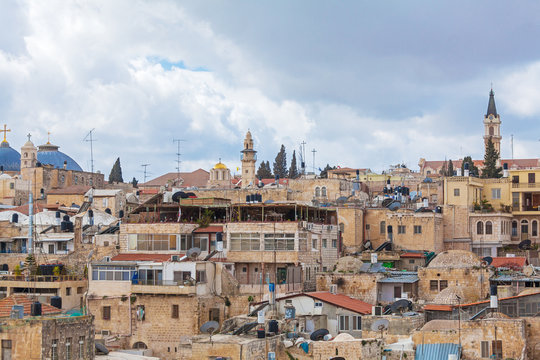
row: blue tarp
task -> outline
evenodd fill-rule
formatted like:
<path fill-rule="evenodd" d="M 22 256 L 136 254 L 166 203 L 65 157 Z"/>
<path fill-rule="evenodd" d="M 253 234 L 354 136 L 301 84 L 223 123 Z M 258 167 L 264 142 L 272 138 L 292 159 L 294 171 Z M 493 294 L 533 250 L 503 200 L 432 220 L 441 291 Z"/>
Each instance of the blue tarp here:
<path fill-rule="evenodd" d="M 460 359 L 460 348 L 458 344 L 448 343 L 441 344 L 421 344 L 417 345 L 415 356 L 415 360 L 448 360 L 448 356 L 451 354 L 456 354 L 458 360 Z"/>

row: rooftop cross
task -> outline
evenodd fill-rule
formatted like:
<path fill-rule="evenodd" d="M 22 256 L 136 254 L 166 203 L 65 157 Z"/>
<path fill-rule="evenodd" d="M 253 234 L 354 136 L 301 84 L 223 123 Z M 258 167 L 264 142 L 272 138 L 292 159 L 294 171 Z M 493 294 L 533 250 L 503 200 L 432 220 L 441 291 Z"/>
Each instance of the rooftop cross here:
<path fill-rule="evenodd" d="M 9 132 L 12 130 L 8 129 L 7 130 L 7 126 L 8 125 L 4 124 L 4 130 L 0 130 L 0 132 L 4 132 L 4 138 L 2 142 L 5 142 L 3 143 L 7 142 L 6 138 L 7 132 Z"/>
<path fill-rule="evenodd" d="M 27 133 L 28 141 L 31 141 L 31 134 L 29 133 L 28 135 Z"/>
<path fill-rule="evenodd" d="M 49 131 L 47 132 L 48 136 L 48 139 L 47 144 L 50 144 L 50 136 L 51 132 Z"/>

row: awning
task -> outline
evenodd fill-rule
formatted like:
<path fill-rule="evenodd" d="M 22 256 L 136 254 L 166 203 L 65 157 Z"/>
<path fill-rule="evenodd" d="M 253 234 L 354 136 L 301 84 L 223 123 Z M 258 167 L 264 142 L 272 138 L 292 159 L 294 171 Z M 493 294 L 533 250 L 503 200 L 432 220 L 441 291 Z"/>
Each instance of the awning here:
<path fill-rule="evenodd" d="M 197 229 L 192 232 L 194 233 L 212 233 L 223 232 L 223 226 L 209 226 L 207 227 L 201 228 L 197 228 Z"/>
<path fill-rule="evenodd" d="M 73 240 L 73 238 L 44 238 L 36 240 L 36 242 L 65 242 Z"/>
<path fill-rule="evenodd" d="M 381 283 L 414 283 L 418 281 L 419 281 L 419 279 L 417 275 L 402 275 L 404 276 L 387 277 L 382 279 L 377 282 Z"/>
<path fill-rule="evenodd" d="M 0 238 L 0 243 L 10 243 L 14 241 L 14 239 L 10 238 Z"/>

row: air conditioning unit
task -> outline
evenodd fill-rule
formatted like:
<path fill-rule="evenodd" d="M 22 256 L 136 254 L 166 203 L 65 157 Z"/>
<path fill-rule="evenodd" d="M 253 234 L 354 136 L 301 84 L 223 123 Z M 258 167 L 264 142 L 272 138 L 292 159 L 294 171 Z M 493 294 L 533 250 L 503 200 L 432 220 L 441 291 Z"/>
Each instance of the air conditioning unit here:
<path fill-rule="evenodd" d="M 101 335 L 104 336 L 108 336 L 110 335 L 110 331 L 108 330 L 101 330 Z"/>
<path fill-rule="evenodd" d="M 172 255 L 171 257 L 171 261 L 176 262 L 178 262 L 180 258 L 179 255 Z"/>
<path fill-rule="evenodd" d="M 337 286 L 336 284 L 332 284 L 332 286 L 331 284 L 329 290 L 331 294 L 337 294 Z"/>
<path fill-rule="evenodd" d="M 103 259 L 104 262 L 110 262 L 111 261 L 111 257 L 109 256 L 105 256 Z"/>
<path fill-rule="evenodd" d="M 382 316 L 383 314 L 383 307 L 381 306 L 372 306 L 372 315 L 377 316 Z"/>

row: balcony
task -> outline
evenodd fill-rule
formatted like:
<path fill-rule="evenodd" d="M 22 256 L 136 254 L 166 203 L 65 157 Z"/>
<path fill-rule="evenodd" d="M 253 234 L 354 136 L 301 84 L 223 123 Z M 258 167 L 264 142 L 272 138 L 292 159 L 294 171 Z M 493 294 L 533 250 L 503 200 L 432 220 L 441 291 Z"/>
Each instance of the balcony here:
<path fill-rule="evenodd" d="M 73 275 L 62 275 L 58 276 L 50 275 L 52 276 L 46 275 L 37 275 L 33 276 L 19 275 L 0 275 L 0 281 L 21 281 L 42 283 L 45 282 L 52 282 L 75 281 L 86 281 L 85 277 Z"/>
<path fill-rule="evenodd" d="M 536 191 L 540 191 L 540 183 L 533 182 L 535 183 L 512 183 L 512 188 L 515 189 L 522 190 L 526 191 L 524 190 L 532 191 L 530 190 Z"/>
<path fill-rule="evenodd" d="M 132 293 L 147 294 L 161 294 L 184 295 L 196 295 L 196 286 L 191 284 L 187 285 L 185 283 L 181 282 L 163 280 L 157 281 L 145 281 L 139 280 L 137 284 L 132 284 L 131 289 Z"/>

